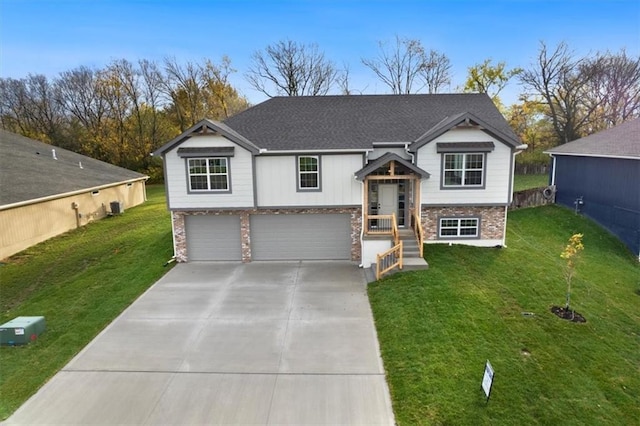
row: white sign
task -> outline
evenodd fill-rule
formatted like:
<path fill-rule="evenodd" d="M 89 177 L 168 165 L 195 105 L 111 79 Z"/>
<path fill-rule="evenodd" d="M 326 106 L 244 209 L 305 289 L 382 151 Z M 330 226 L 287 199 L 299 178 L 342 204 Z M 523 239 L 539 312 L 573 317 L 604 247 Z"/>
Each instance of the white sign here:
<path fill-rule="evenodd" d="M 482 388 L 488 400 L 490 395 L 494 374 L 494 371 L 489 361 L 487 360 L 482 381 Z"/>
<path fill-rule="evenodd" d="M 22 328 L 16 328 L 15 331 L 15 335 L 24 335 L 24 329 Z"/>

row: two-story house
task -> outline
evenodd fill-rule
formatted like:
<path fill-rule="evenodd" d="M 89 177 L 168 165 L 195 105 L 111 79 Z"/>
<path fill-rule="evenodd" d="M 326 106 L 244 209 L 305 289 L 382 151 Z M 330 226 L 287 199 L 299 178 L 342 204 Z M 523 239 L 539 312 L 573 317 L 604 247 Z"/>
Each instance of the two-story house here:
<path fill-rule="evenodd" d="M 273 98 L 220 122 L 203 120 L 153 153 L 164 160 L 167 199 L 172 218 L 175 252 L 178 261 L 327 260 L 344 258 L 369 267 L 379 252 L 392 246 L 386 231 L 393 227 L 418 236 L 420 243 L 461 243 L 482 246 L 504 246 L 507 210 L 512 194 L 514 156 L 524 148 L 488 96 L 481 94 L 435 94 L 431 95 L 376 95 Z"/>

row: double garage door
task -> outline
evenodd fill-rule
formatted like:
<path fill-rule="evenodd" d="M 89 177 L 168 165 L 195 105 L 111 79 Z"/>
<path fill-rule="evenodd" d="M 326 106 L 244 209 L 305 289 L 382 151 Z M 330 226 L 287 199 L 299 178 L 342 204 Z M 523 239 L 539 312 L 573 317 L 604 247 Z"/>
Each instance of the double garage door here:
<path fill-rule="evenodd" d="M 283 214 L 279 215 L 251 215 L 250 220 L 252 260 L 347 260 L 351 258 L 350 218 L 348 214 Z M 186 216 L 187 256 L 190 261 L 225 260 L 241 260 L 241 237 L 239 216 Z"/>

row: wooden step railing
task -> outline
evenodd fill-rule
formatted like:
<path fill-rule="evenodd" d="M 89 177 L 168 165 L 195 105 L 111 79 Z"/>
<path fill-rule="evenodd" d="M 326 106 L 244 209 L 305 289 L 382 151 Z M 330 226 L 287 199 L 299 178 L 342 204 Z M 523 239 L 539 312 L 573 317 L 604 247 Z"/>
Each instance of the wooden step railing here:
<path fill-rule="evenodd" d="M 424 233 L 421 222 L 420 216 L 415 208 L 412 211 L 412 216 L 411 225 L 418 244 L 420 258 L 424 258 Z"/>
<path fill-rule="evenodd" d="M 366 225 L 365 229 L 365 233 L 369 235 L 391 235 L 394 226 L 395 224 L 397 229 L 394 213 L 390 215 L 366 215 L 365 217 Z"/>
<path fill-rule="evenodd" d="M 376 279 L 378 280 L 386 273 L 397 267 L 401 270 L 403 267 L 403 245 L 400 239 L 395 246 L 388 250 L 382 253 L 377 255 L 376 266 Z"/>

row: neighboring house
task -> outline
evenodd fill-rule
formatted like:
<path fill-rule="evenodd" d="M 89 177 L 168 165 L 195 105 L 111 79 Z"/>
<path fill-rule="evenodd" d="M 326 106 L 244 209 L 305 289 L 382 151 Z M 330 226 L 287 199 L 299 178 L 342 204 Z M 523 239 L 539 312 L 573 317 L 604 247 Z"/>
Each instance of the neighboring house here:
<path fill-rule="evenodd" d="M 507 208 L 511 201 L 514 155 L 524 148 L 488 96 L 481 94 L 437 94 L 433 95 L 374 95 L 306 97 L 276 97 L 220 122 L 203 120 L 153 153 L 163 158 L 168 205 L 172 215 L 176 260 L 236 260 L 246 262 L 254 260 L 347 259 L 369 266 L 380 252 L 391 247 L 390 237 L 379 237 L 380 229 L 389 229 L 389 220 L 394 214 L 399 228 L 410 234 L 422 228 L 426 243 L 461 243 L 482 246 L 504 246 Z"/>
<path fill-rule="evenodd" d="M 0 129 L 0 260 L 47 239 L 101 218 L 112 212 L 112 208 L 126 209 L 144 202 L 146 198 L 145 183 L 147 176 L 66 150 L 12 133 Z"/>
<path fill-rule="evenodd" d="M 640 260 L 640 119 L 634 119 L 614 127 L 551 149 L 545 152 L 552 156 L 551 184 L 556 186 L 556 202 L 577 210 L 594 220 L 610 231 L 623 241 Z"/>

